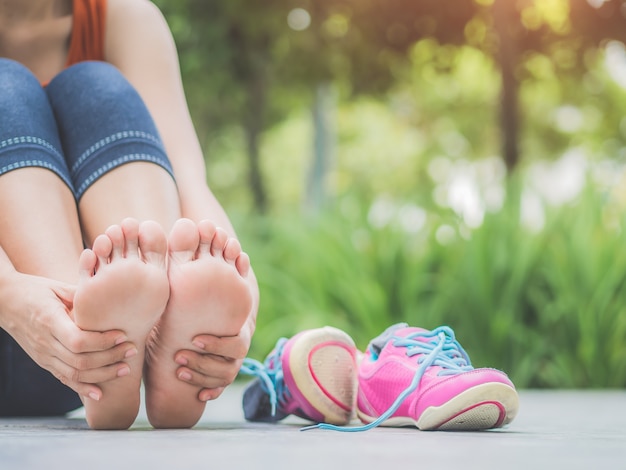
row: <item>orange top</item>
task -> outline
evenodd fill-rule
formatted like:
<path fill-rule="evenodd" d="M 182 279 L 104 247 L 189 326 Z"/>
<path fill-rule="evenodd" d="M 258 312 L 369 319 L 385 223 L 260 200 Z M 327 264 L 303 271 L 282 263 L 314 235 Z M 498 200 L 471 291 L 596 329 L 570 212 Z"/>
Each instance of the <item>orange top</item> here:
<path fill-rule="evenodd" d="M 89 60 L 104 60 L 104 51 L 105 29 L 107 0 L 73 0 L 73 23 L 70 43 L 66 65 L 68 67 L 79 62 Z"/>

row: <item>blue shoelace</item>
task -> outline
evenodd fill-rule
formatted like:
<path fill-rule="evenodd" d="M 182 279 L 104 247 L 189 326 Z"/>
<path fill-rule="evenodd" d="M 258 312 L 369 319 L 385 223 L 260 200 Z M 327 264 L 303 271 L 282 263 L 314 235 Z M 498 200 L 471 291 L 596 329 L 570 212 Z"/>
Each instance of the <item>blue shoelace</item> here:
<path fill-rule="evenodd" d="M 284 347 L 288 338 L 281 338 L 277 343 L 273 353 L 268 356 L 263 363 L 251 358 L 245 358 L 240 369 L 240 373 L 257 377 L 262 381 L 263 387 L 268 393 L 270 400 L 272 416 L 275 416 L 278 404 L 283 404 L 289 397 L 289 392 L 284 384 L 283 375 L 282 363 L 281 359 Z"/>
<path fill-rule="evenodd" d="M 453 330 L 448 327 L 443 326 L 428 332 L 415 333 L 406 337 L 391 336 L 390 340 L 395 347 L 406 347 L 406 354 L 410 357 L 417 355 L 422 356 L 417 359 L 419 366 L 409 386 L 403 391 L 399 395 L 386 411 L 375 420 L 368 424 L 360 426 L 345 427 L 324 423 L 320 423 L 302 428 L 301 430 L 321 429 L 345 432 L 360 432 L 375 428 L 392 416 L 404 401 L 418 386 L 426 370 L 431 366 L 438 366 L 443 369 L 437 375 L 453 375 L 473 369 L 469 357 L 463 348 L 456 340 Z M 420 340 L 416 338 L 426 339 L 427 341 Z"/>

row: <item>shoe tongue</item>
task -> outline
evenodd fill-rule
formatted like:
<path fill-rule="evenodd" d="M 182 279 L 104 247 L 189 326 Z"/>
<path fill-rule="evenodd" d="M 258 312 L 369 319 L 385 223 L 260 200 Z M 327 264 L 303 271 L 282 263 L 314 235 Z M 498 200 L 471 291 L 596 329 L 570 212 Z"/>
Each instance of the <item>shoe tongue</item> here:
<path fill-rule="evenodd" d="M 389 327 L 382 333 L 378 336 L 370 341 L 368 348 L 372 354 L 376 357 L 380 354 L 385 345 L 398 330 L 405 329 L 408 327 L 408 323 L 399 323 L 393 325 Z"/>
<path fill-rule="evenodd" d="M 398 323 L 389 327 L 377 337 L 370 341 L 368 348 L 375 358 L 377 358 L 387 343 L 393 336 L 406 337 L 413 334 L 427 332 L 428 330 L 416 327 L 409 327 L 407 323 Z M 417 338 L 427 343 L 427 339 Z"/>

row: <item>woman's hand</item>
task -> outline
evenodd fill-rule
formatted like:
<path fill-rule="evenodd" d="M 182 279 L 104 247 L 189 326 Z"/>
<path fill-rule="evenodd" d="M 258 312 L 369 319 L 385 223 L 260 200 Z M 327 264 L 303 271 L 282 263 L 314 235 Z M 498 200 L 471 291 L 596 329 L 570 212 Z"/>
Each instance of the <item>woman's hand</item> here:
<path fill-rule="evenodd" d="M 177 371 L 177 375 L 190 384 L 202 387 L 197 398 L 202 401 L 214 400 L 220 396 L 226 387 L 232 383 L 237 376 L 243 361 L 249 350 L 256 323 L 256 316 L 251 314 L 238 335 L 230 337 L 219 337 L 208 335 L 200 335 L 193 339 L 193 343 L 201 352 L 190 350 L 183 350 L 178 352 L 175 357 L 175 361 L 181 366 Z"/>
<path fill-rule="evenodd" d="M 75 288 L 64 283 L 40 277 L 14 272 L 3 278 L 0 287 L 0 324 L 15 340 L 36 363 L 53 374 L 56 378 L 82 396 L 87 396 L 98 401 L 102 396 L 102 390 L 94 384 L 109 381 L 129 372 L 128 365 L 123 362 L 125 358 L 131 357 L 138 352 L 121 331 L 95 332 L 86 332 L 77 327 L 70 316 Z"/>

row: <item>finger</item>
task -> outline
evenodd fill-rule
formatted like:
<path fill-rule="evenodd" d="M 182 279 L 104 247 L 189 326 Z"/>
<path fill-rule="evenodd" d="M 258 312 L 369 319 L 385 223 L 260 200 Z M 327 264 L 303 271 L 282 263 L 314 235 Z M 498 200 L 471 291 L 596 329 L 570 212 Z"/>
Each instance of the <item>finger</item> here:
<path fill-rule="evenodd" d="M 237 375 L 241 364 L 241 360 L 237 360 L 220 356 L 205 354 L 199 354 L 192 351 L 179 351 L 175 356 L 175 362 L 180 365 L 187 368 L 200 375 L 226 378 L 229 384 L 233 381 Z M 207 386 L 202 383 L 198 383 L 194 385 Z"/>
<path fill-rule="evenodd" d="M 101 368 L 125 361 L 137 355 L 138 351 L 134 344 L 127 342 L 114 347 L 114 348 L 104 351 L 75 354 L 69 351 L 65 351 L 58 355 L 59 359 L 74 369 L 83 370 L 88 370 Z"/>
<path fill-rule="evenodd" d="M 123 362 L 121 362 L 104 367 L 88 370 L 80 370 L 73 368 L 56 358 L 55 357 L 51 364 L 52 369 L 55 371 L 55 376 L 63 383 L 73 388 L 73 384 L 81 384 L 94 385 L 110 381 L 120 377 L 127 376 L 130 372 L 130 366 Z"/>
<path fill-rule="evenodd" d="M 52 290 L 58 298 L 64 305 L 69 311 L 73 308 L 73 301 L 76 289 L 76 286 L 67 284 L 57 281 L 51 286 Z"/>
<path fill-rule="evenodd" d="M 219 388 L 213 389 L 202 389 L 198 394 L 198 398 L 199 400 L 204 402 L 217 399 L 223 392 L 226 389 L 223 387 Z"/>
<path fill-rule="evenodd" d="M 122 331 L 114 330 L 103 332 L 93 332 L 81 330 L 67 315 L 59 316 L 59 321 L 55 321 L 51 326 L 52 330 L 51 332 L 55 339 L 66 349 L 74 353 L 81 353 L 103 351 L 110 349 L 122 343 L 127 341 L 127 337 Z"/>
<path fill-rule="evenodd" d="M 180 367 L 176 372 L 177 379 L 199 388 L 208 388 L 212 389 L 225 387 L 231 384 L 234 379 L 231 374 L 221 375 L 213 375 L 209 376 L 198 373 L 186 367 Z"/>
<path fill-rule="evenodd" d="M 193 339 L 193 345 L 206 353 L 222 356 L 235 359 L 241 359 L 245 358 L 249 350 L 250 342 L 246 339 L 239 336 L 225 337 L 220 337 L 209 335 L 199 335 Z"/>
<path fill-rule="evenodd" d="M 63 372 L 64 364 L 60 363 L 57 368 L 53 366 L 48 369 L 54 376 L 58 380 L 65 385 L 70 388 L 82 397 L 88 397 L 99 402 L 103 395 L 102 391 L 97 385 L 72 381 L 69 375 Z"/>

